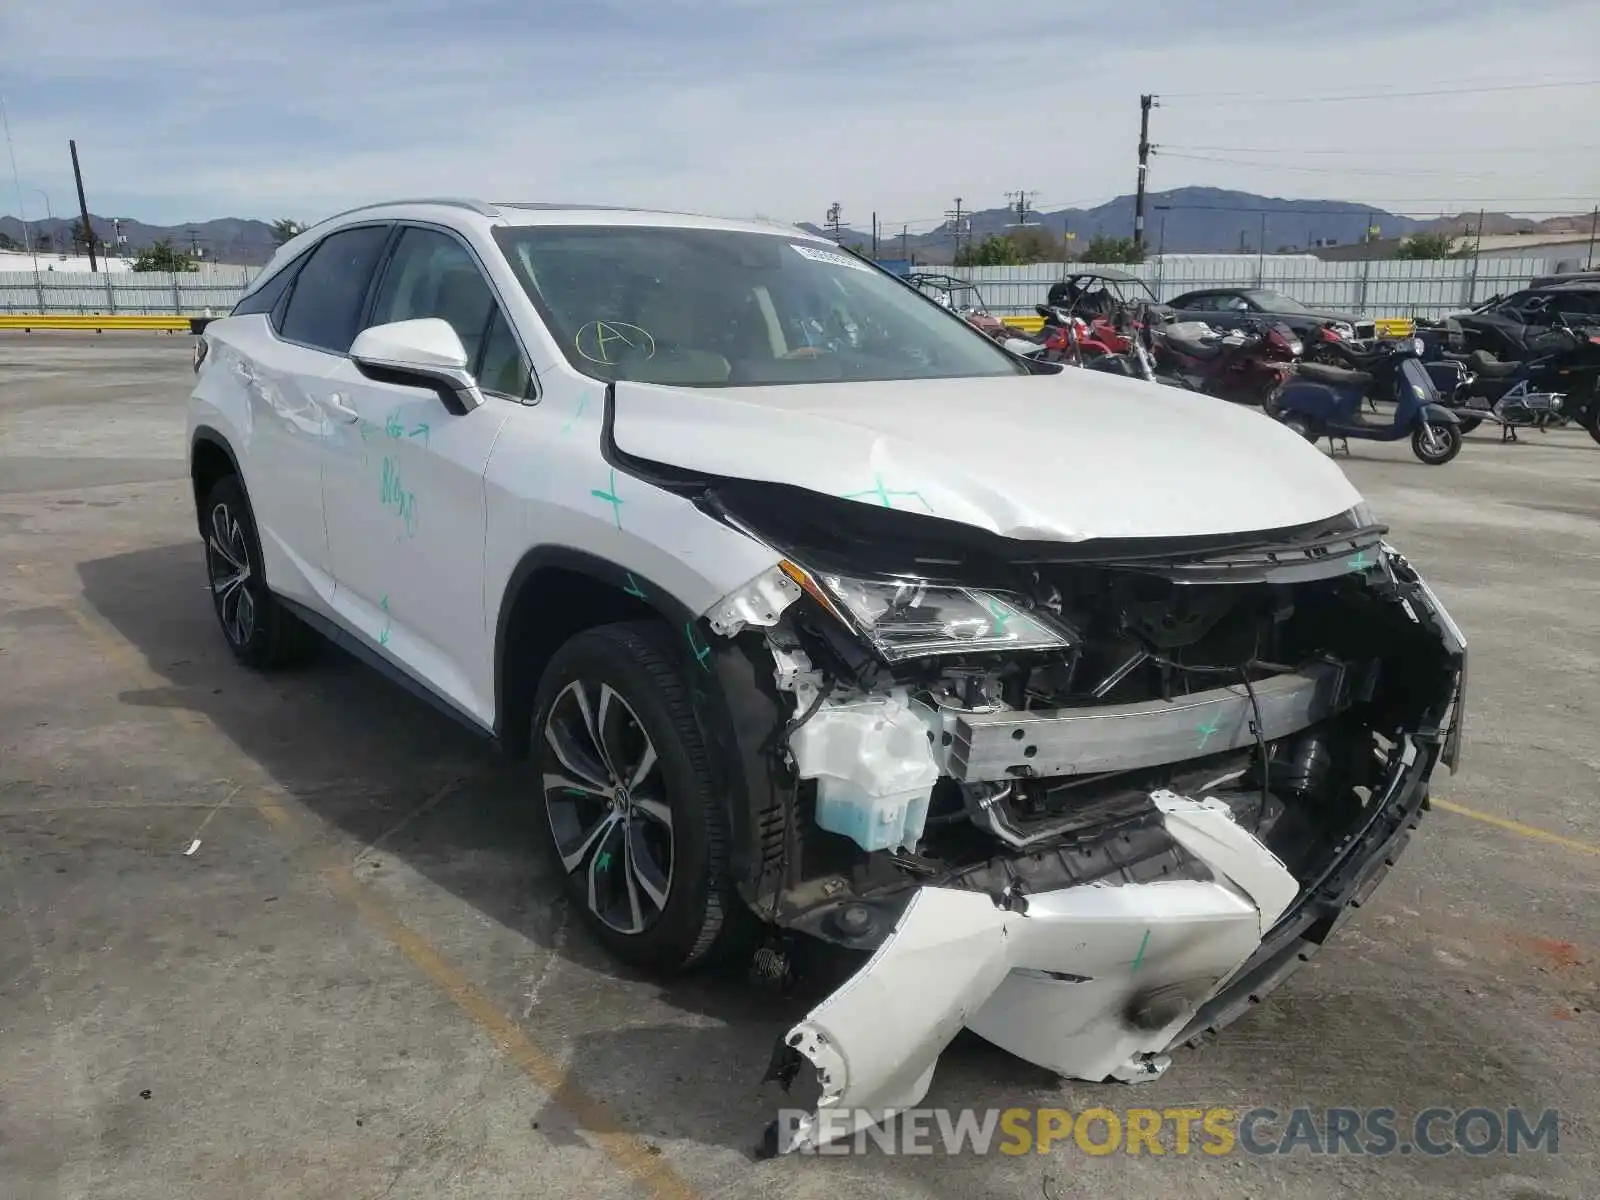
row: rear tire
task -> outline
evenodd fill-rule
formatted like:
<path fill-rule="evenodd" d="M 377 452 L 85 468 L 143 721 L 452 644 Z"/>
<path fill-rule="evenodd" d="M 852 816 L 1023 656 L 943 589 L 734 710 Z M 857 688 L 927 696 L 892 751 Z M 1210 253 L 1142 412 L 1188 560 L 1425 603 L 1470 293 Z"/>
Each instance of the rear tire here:
<path fill-rule="evenodd" d="M 1263 412 L 1270 417 L 1278 416 L 1280 409 L 1278 401 L 1286 385 L 1285 383 L 1280 383 L 1270 389 L 1262 396 L 1261 405 Z"/>
<path fill-rule="evenodd" d="M 1426 465 L 1443 465 L 1449 462 L 1459 453 L 1462 446 L 1462 436 L 1459 426 L 1448 424 L 1433 424 L 1424 422 L 1417 425 L 1412 434 L 1411 443 L 1415 456 Z"/>
<path fill-rule="evenodd" d="M 666 627 L 652 622 L 627 622 L 593 628 L 571 638 L 554 654 L 539 684 L 534 706 L 531 764 L 545 818 L 546 848 L 569 897 L 600 941 L 621 961 L 655 972 L 676 973 L 725 954 L 751 924 L 732 881 L 729 863 L 731 837 L 708 754 L 695 716 L 679 650 Z"/>
<path fill-rule="evenodd" d="M 201 503 L 201 523 L 214 608 L 229 648 L 241 663 L 258 671 L 287 666 L 309 659 L 318 647 L 317 635 L 289 611 L 267 587 L 258 533 L 244 488 L 238 477 L 230 474 L 215 482 Z"/>

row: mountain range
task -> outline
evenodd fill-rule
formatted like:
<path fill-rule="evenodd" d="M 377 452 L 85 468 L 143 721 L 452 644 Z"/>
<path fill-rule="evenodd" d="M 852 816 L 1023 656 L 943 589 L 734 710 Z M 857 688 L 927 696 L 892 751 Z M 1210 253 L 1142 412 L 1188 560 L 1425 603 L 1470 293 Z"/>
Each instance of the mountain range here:
<path fill-rule="evenodd" d="M 1480 213 L 1463 213 L 1424 221 L 1345 201 L 1284 199 L 1208 187 L 1185 187 L 1147 196 L 1146 232 L 1149 249 L 1191 253 L 1256 252 L 1263 243 L 1267 252 L 1302 251 L 1313 245 L 1358 243 L 1373 225 L 1385 239 L 1418 233 L 1478 231 Z M 90 215 L 97 238 L 108 243 L 120 232 L 122 252 L 130 255 L 163 239 L 186 251 L 199 250 L 206 261 L 255 265 L 264 263 L 276 247 L 270 223 L 254 219 L 225 218 L 168 226 Z M 1124 194 L 1100 206 L 1028 213 L 1028 221 L 1057 239 L 1068 230 L 1074 235 L 1070 248 L 1080 255 L 1095 236 L 1128 237 L 1133 229 L 1134 196 Z M 950 221 L 933 231 L 901 237 L 898 228 L 880 228 L 879 252 L 885 258 L 909 253 L 924 263 L 950 262 L 954 247 Z M 1502 213 L 1482 214 L 1483 234 L 1566 231 L 1588 226 L 1588 214 L 1535 221 Z M 969 213 L 966 235 L 977 241 L 1015 226 L 1015 209 L 999 207 Z M 71 237 L 74 219 L 57 218 L 28 222 L 30 237 L 45 233 L 58 249 Z M 0 216 L 0 232 L 21 246 L 24 232 L 17 217 Z M 840 228 L 840 241 L 871 248 L 872 234 L 847 226 Z M 822 227 L 802 221 L 800 227 L 830 236 Z"/>
<path fill-rule="evenodd" d="M 1309 250 L 1311 246 L 1359 242 L 1374 225 L 1380 238 L 1404 237 L 1423 232 L 1478 232 L 1481 214 L 1474 212 L 1423 220 L 1395 214 L 1380 208 L 1343 201 L 1286 199 L 1208 187 L 1186 187 L 1147 195 L 1146 238 L 1149 249 L 1176 253 L 1256 252 L 1264 244 L 1267 253 Z M 1080 255 L 1094 237 L 1126 238 L 1133 231 L 1135 198 L 1125 194 L 1099 206 L 1028 213 L 1028 221 L 1057 240 L 1070 231 L 1072 252 Z M 947 221 L 933 231 L 902 237 L 899 227 L 879 227 L 879 254 L 884 257 L 903 257 L 908 253 L 925 263 L 950 263 L 954 245 L 952 222 Z M 1588 227 L 1588 214 L 1536 221 L 1503 213 L 1482 213 L 1482 234 L 1570 231 Z M 1016 227 L 1016 209 L 999 207 L 968 213 L 963 240 L 981 241 L 987 236 L 1006 233 Z M 839 241 L 871 249 L 871 233 L 844 226 Z M 832 231 L 804 221 L 800 227 L 831 237 Z"/>
<path fill-rule="evenodd" d="M 252 265 L 264 264 L 276 248 L 270 223 L 253 219 L 223 218 L 172 226 L 150 225 L 128 217 L 114 218 L 91 214 L 90 222 L 98 241 L 117 248 L 117 254 L 131 256 L 161 240 L 168 240 L 176 248 L 192 254 L 198 250 L 205 261 Z M 64 251 L 78 221 L 77 217 L 28 220 L 28 237 L 37 243 L 40 234 L 48 235 L 52 247 Z M 21 222 L 15 216 L 0 216 L 0 232 L 21 247 L 24 241 Z M 114 241 L 118 235 L 126 241 Z"/>

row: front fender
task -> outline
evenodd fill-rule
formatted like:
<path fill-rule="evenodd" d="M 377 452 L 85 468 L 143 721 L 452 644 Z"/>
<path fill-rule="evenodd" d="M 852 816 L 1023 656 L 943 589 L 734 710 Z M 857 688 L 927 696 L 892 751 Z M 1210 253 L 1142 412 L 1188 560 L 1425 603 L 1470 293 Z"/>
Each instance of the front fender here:
<path fill-rule="evenodd" d="M 1460 425 L 1460 419 L 1455 412 L 1441 405 L 1434 403 L 1430 403 L 1421 407 L 1413 423 L 1421 424 L 1423 423 L 1439 425 Z"/>

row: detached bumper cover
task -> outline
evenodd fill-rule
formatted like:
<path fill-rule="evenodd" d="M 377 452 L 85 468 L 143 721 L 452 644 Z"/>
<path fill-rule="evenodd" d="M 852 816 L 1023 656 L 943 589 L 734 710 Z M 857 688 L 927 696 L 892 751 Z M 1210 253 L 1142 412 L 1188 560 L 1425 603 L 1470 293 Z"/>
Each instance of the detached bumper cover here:
<path fill-rule="evenodd" d="M 788 1079 L 804 1059 L 816 1067 L 823 1095 L 813 1117 L 777 1134 L 780 1154 L 852 1134 L 917 1104 L 928 1091 L 938 1056 L 963 1026 L 1027 1060 L 1069 1076 L 1093 1079 L 1151 1077 L 1166 1066 L 1160 1057 L 1204 1003 L 1253 957 L 1267 932 L 1296 899 L 1301 886 L 1283 864 L 1220 805 L 1160 792 L 1151 795 L 1172 837 L 1207 867 L 1214 878 L 1113 886 L 1094 884 L 1028 896 L 1025 909 L 1004 909 L 982 893 L 927 886 L 916 893 L 893 932 L 863 968 L 789 1032 L 774 1061 L 775 1075 Z"/>

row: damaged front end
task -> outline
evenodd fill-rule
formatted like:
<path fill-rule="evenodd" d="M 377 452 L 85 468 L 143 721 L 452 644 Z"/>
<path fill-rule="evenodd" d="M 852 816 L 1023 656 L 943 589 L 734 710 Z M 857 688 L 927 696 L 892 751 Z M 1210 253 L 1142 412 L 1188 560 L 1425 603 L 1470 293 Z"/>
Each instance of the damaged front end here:
<path fill-rule="evenodd" d="M 1071 1078 L 1134 1081 L 1160 1074 L 1173 1047 L 1224 1026 L 1296 969 L 1374 888 L 1421 817 L 1434 764 L 1456 765 L 1465 682 L 1465 640 L 1435 596 L 1362 509 L 1310 526 L 1239 536 L 1157 542 L 1020 543 L 917 515 L 838 501 L 772 485 L 724 483 L 704 494 L 707 510 L 779 550 L 784 562 L 709 612 L 710 627 L 737 645 L 775 720 L 746 774 L 755 812 L 746 899 L 770 923 L 866 955 L 864 963 L 776 1047 L 770 1075 L 786 1084 L 809 1064 L 822 1093 L 812 1118 L 770 1136 L 778 1153 L 846 1136 L 921 1101 L 941 1051 L 963 1026 L 1021 1057 Z"/>

